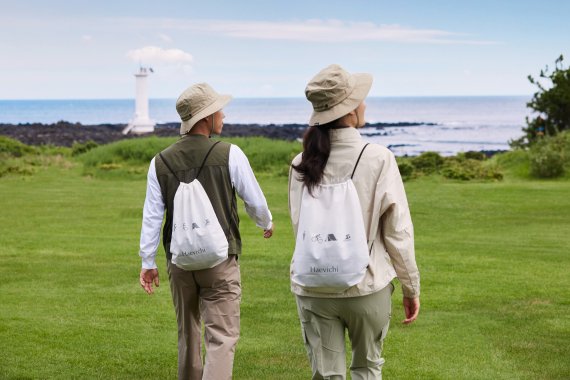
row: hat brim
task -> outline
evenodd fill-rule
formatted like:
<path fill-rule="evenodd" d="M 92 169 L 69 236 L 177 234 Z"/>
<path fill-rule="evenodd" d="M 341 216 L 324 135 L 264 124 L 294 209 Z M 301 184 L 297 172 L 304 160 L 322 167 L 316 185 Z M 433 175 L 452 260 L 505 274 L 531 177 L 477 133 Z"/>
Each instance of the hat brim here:
<path fill-rule="evenodd" d="M 188 120 L 181 123 L 180 130 L 180 134 L 183 135 L 189 132 L 194 125 L 199 121 L 208 116 L 211 115 L 225 107 L 232 99 L 232 95 L 219 95 L 217 99 L 213 103 L 201 110 Z"/>
<path fill-rule="evenodd" d="M 373 80 L 372 74 L 364 73 L 356 73 L 351 75 L 355 80 L 355 86 L 351 94 L 344 100 L 330 109 L 321 112 L 313 111 L 309 121 L 309 126 L 321 125 L 329 123 L 342 117 L 354 110 L 362 103 L 369 93 Z"/>

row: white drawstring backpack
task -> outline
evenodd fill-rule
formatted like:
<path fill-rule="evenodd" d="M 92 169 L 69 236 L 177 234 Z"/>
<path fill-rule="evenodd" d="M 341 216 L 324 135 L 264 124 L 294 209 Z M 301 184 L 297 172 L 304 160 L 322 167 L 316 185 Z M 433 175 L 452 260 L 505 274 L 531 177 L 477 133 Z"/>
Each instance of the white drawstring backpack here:
<path fill-rule="evenodd" d="M 313 190 L 313 196 L 309 192 L 307 187 L 303 187 L 298 228 L 294 253 L 292 261 L 292 282 L 311 290 L 324 293 L 339 293 L 354 285 L 358 284 L 364 278 L 369 262 L 369 248 L 366 236 L 359 198 L 352 179 L 364 150 L 368 144 L 366 144 L 360 153 L 350 178 L 343 182 L 335 184 L 318 184 Z"/>
<path fill-rule="evenodd" d="M 189 271 L 211 268 L 219 264 L 228 258 L 228 242 L 225 234 L 218 220 L 212 205 L 198 177 L 210 153 L 219 140 L 208 151 L 198 171 L 195 179 L 189 183 L 181 181 L 161 154 L 160 157 L 167 167 L 179 182 L 179 186 L 174 197 L 172 233 L 170 248 L 172 255 L 172 261 L 177 267 Z"/>

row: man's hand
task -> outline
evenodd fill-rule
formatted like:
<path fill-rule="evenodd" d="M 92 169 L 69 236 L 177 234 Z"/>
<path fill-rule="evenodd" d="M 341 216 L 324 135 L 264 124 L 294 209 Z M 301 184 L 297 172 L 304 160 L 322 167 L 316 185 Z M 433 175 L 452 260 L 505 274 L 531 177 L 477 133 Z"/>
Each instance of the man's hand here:
<path fill-rule="evenodd" d="M 270 229 L 268 229 L 264 230 L 264 234 L 263 235 L 265 239 L 272 237 L 274 226 L 274 225 L 272 222 Z"/>
<path fill-rule="evenodd" d="M 154 282 L 155 286 L 159 288 L 159 274 L 157 268 L 153 269 L 141 269 L 140 276 L 140 283 L 142 287 L 149 295 L 153 294 L 154 290 L 153 291 L 152 283 Z"/>
<path fill-rule="evenodd" d="M 401 322 L 405 324 L 410 324 L 416 320 L 420 309 L 420 302 L 419 297 L 413 298 L 403 297 L 403 303 L 406 319 Z"/>

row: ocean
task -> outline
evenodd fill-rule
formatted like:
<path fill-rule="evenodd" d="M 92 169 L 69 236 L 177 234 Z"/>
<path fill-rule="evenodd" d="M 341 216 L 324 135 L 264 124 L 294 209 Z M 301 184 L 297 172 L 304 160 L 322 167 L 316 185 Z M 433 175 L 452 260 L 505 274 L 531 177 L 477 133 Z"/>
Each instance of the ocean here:
<path fill-rule="evenodd" d="M 526 116 L 531 114 L 526 105 L 531 96 L 478 96 L 471 97 L 367 97 L 366 119 L 370 123 L 420 123 L 416 126 L 388 127 L 381 130 L 370 128 L 361 130 L 366 140 L 388 146 L 398 155 L 414 155 L 426 151 L 436 151 L 444 155 L 452 155 L 462 151 L 499 150 L 509 150 L 508 141 L 521 136 Z M 29 123 L 53 123 L 59 121 L 77 122 L 88 125 L 109 123 L 116 124 L 126 124 L 132 118 L 134 110 L 134 99 L 111 99 L 107 100 L 0 100 L 0 123 L 10 124 Z M 310 105 L 304 98 L 236 98 L 224 110 L 227 124 L 258 124 L 263 125 L 306 124 L 311 111 Z M 175 99 L 150 99 L 150 117 L 158 123 L 177 122 L 178 118 L 175 108 Z"/>

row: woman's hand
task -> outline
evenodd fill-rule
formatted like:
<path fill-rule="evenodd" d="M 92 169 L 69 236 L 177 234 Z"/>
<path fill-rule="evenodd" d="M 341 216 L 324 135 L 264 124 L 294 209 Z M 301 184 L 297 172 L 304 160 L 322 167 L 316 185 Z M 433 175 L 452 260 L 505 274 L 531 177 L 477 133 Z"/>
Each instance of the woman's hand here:
<path fill-rule="evenodd" d="M 412 298 L 404 297 L 403 299 L 403 303 L 406 319 L 401 322 L 405 324 L 410 324 L 416 320 L 420 309 L 420 302 L 419 297 Z"/>

